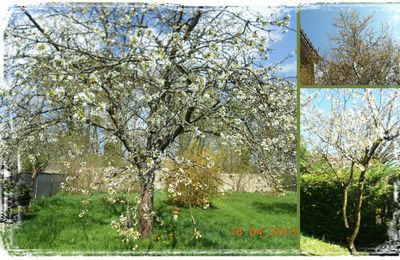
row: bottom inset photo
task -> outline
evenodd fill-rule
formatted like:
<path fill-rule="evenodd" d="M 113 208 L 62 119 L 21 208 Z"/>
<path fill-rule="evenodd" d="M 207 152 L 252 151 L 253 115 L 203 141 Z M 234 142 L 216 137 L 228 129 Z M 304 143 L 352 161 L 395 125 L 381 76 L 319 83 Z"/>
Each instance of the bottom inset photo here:
<path fill-rule="evenodd" d="M 299 149 L 301 212 L 301 251 L 306 255 L 399 255 L 400 241 L 400 150 L 400 89 L 375 89 L 338 88 L 334 89 L 301 89 L 301 112 L 300 123 L 301 145 Z"/>

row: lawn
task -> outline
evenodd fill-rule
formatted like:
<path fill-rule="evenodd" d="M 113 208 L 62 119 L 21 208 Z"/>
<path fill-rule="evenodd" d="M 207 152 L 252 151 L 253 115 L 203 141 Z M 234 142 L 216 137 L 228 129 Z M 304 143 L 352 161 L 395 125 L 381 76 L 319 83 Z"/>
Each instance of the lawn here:
<path fill-rule="evenodd" d="M 302 234 L 300 242 L 300 247 L 302 254 L 302 255 L 321 256 L 348 256 L 350 255 L 349 251 L 345 248 L 341 246 L 327 242 L 322 241 L 311 237 L 303 236 Z"/>
<path fill-rule="evenodd" d="M 167 223 L 171 223 L 177 238 L 172 241 L 165 239 L 157 240 L 157 236 L 165 237 L 171 225 L 156 226 L 153 237 L 144 241 L 139 241 L 139 251 L 132 251 L 123 244 L 115 229 L 110 224 L 112 220 L 117 220 L 123 212 L 122 206 L 118 206 L 107 203 L 103 194 L 94 195 L 87 214 L 83 219 L 78 216 L 82 208 L 82 196 L 66 194 L 62 194 L 37 200 L 31 206 L 26 220 L 8 230 L 4 237 L 10 253 L 28 252 L 38 254 L 185 254 L 221 255 L 248 254 L 268 255 L 285 254 L 297 254 L 298 242 L 298 236 L 291 233 L 296 226 L 296 193 L 289 193 L 281 198 L 261 193 L 233 193 L 211 199 L 211 207 L 207 209 L 193 209 L 192 212 L 196 220 L 198 229 L 203 236 L 197 240 L 193 236 L 193 228 L 189 209 L 182 208 L 177 223 L 173 223 L 171 213 L 173 206 L 166 202 L 166 196 L 158 191 L 155 196 L 155 205 L 156 211 Z M 240 227 L 244 233 L 240 236 Z"/>

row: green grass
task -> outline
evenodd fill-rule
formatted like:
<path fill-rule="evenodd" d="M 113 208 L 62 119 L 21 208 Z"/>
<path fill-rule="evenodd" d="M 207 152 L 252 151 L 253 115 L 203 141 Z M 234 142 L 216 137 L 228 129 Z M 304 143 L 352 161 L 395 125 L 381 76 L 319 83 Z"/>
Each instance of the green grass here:
<path fill-rule="evenodd" d="M 197 240 L 193 237 L 193 228 L 189 209 L 183 208 L 180 213 L 178 221 L 175 225 L 176 240 L 171 241 L 166 238 L 168 225 L 155 227 L 154 236 L 147 240 L 139 241 L 139 252 L 130 251 L 122 242 L 116 231 L 112 228 L 110 221 L 118 219 L 123 212 L 123 207 L 105 203 L 105 195 L 99 194 L 94 196 L 87 215 L 82 219 L 78 217 L 82 207 L 82 196 L 63 194 L 40 199 L 34 202 L 29 210 L 28 219 L 9 230 L 8 246 L 10 253 L 18 254 L 19 250 L 33 252 L 39 248 L 39 254 L 73 254 L 77 252 L 88 254 L 218 254 L 296 254 L 298 236 L 284 234 L 280 235 L 270 236 L 271 228 L 296 228 L 296 195 L 292 192 L 281 198 L 266 194 L 258 193 L 231 193 L 211 200 L 211 206 L 208 210 L 198 209 L 192 210 L 202 237 Z M 173 206 L 166 203 L 166 196 L 158 191 L 155 195 L 155 204 L 156 212 L 163 218 L 166 223 L 173 223 L 171 213 Z M 243 228 L 243 236 L 232 236 L 230 228 Z M 250 236 L 250 228 L 262 228 L 262 236 Z M 158 235 L 163 235 L 161 242 L 154 239 Z"/>
<path fill-rule="evenodd" d="M 350 255 L 349 251 L 345 248 L 338 245 L 333 244 L 316 239 L 312 237 L 308 237 L 302 235 L 300 239 L 300 247 L 303 255 L 325 256 L 341 256 Z"/>

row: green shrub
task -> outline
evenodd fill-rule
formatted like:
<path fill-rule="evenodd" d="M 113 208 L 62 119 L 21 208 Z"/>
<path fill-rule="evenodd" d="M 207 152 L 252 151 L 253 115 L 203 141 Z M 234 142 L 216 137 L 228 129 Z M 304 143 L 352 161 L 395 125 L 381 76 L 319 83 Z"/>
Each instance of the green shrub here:
<path fill-rule="evenodd" d="M 11 180 L 2 180 L 2 183 L 0 183 L 3 187 L 3 192 L 8 194 L 11 198 L 13 206 L 20 205 L 20 206 L 24 206 L 29 205 L 31 198 L 31 191 L 30 187 L 22 183 L 16 183 L 15 181 Z"/>
<path fill-rule="evenodd" d="M 320 174 L 306 174 L 301 176 L 301 186 L 300 190 L 301 202 L 301 231 L 305 234 L 338 243 L 346 243 L 347 232 L 343 225 L 342 210 L 343 190 L 335 175 L 327 173 Z M 393 194 L 392 179 L 399 175 L 399 169 L 394 169 L 390 167 L 381 165 L 377 165 L 369 169 L 366 179 L 361 216 L 361 227 L 356 241 L 356 246 L 361 247 L 375 246 L 383 242 L 387 239 L 387 227 L 391 220 L 396 206 L 393 200 Z M 348 196 L 348 219 L 351 227 L 353 224 L 353 220 L 357 187 L 356 181 L 358 177 L 358 172 L 350 186 Z"/>

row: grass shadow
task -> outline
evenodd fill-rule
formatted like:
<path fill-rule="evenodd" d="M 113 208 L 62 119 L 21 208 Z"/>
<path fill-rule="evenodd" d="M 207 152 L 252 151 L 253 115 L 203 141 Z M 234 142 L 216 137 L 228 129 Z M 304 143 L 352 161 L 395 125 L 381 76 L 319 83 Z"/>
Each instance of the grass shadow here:
<path fill-rule="evenodd" d="M 259 202 L 253 202 L 252 205 L 255 208 L 260 212 L 270 213 L 273 214 L 273 213 L 280 214 L 296 213 L 297 207 L 296 208 L 296 203 L 292 202 L 276 202 L 272 204 L 271 203 Z"/>
<path fill-rule="evenodd" d="M 220 244 L 222 243 L 217 242 L 207 238 L 201 238 L 201 240 L 196 240 L 193 238 L 188 242 L 188 246 L 192 246 L 196 248 L 196 246 L 197 248 L 200 244 L 202 248 L 209 248 L 207 249 L 220 248 L 225 246 Z"/>
<path fill-rule="evenodd" d="M 175 204 L 169 200 L 165 199 L 166 200 L 161 200 L 162 205 L 167 205 L 171 207 L 176 207 L 184 209 L 188 209 L 191 208 L 187 205 L 181 204 Z M 204 210 L 215 210 L 219 208 L 213 202 L 209 202 L 209 207 Z M 192 207 L 192 209 L 202 209 L 202 207 Z"/>

